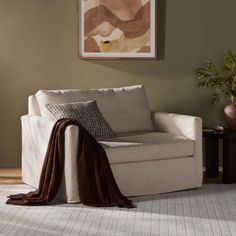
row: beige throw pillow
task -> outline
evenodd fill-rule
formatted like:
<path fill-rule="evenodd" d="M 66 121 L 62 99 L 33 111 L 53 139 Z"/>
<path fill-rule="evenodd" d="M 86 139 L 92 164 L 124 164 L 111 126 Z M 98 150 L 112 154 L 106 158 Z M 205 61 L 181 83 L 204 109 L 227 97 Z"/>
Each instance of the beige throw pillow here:
<path fill-rule="evenodd" d="M 113 131 L 108 123 L 104 118 L 99 110 L 97 106 L 96 101 L 89 101 L 85 102 L 70 103 L 58 104 L 46 104 L 46 107 L 56 120 L 58 120 L 62 118 L 71 118 L 76 120 L 93 136 L 98 139 L 108 138 L 112 138 L 117 136 L 116 135 Z"/>

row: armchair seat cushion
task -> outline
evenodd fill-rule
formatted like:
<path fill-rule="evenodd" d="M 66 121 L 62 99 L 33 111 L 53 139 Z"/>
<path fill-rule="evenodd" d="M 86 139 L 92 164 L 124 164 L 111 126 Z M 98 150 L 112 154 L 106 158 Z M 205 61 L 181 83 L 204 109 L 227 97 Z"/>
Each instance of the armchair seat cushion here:
<path fill-rule="evenodd" d="M 194 141 L 191 140 L 183 136 L 169 133 L 149 132 L 142 133 L 138 132 L 140 133 L 135 134 L 120 136 L 116 138 L 108 139 L 100 142 L 105 149 L 109 160 L 111 164 L 148 161 L 168 159 L 186 157 L 192 157 L 194 153 Z"/>

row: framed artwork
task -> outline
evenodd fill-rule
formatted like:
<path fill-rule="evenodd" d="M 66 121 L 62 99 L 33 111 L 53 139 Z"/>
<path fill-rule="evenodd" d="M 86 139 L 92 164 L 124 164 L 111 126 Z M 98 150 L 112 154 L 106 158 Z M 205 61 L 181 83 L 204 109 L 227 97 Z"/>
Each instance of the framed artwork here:
<path fill-rule="evenodd" d="M 79 56 L 83 59 L 152 59 L 156 59 L 157 49 L 157 0 L 77 0 L 78 16 L 78 50 Z"/>

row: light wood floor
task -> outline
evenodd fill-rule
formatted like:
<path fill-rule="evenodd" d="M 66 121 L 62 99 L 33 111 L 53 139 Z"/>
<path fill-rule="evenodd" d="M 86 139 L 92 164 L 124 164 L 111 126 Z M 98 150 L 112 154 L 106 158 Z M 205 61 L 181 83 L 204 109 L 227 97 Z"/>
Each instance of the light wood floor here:
<path fill-rule="evenodd" d="M 19 168 L 0 168 L 0 184 L 20 184 L 22 183 L 21 176 L 21 169 Z"/>
<path fill-rule="evenodd" d="M 22 183 L 21 176 L 21 169 L 19 168 L 0 168 L 0 184 L 20 184 Z M 221 171 L 219 177 L 215 178 L 206 178 L 204 173 L 203 183 L 222 183 L 222 174 Z"/>

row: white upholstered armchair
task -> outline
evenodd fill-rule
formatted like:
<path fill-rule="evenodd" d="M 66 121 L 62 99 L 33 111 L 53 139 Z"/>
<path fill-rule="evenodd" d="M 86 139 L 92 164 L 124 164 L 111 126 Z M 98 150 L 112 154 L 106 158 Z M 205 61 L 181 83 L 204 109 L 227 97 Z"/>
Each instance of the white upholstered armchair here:
<path fill-rule="evenodd" d="M 120 188 L 124 195 L 129 196 L 145 195 L 186 189 L 200 187 L 202 183 L 202 126 L 201 119 L 197 117 L 183 115 L 164 113 L 151 113 L 149 109 L 146 94 L 143 86 L 133 86 L 124 88 L 108 89 L 78 90 L 39 90 L 36 95 L 30 96 L 28 101 L 29 109 L 29 113 L 21 118 L 22 126 L 22 174 L 23 182 L 32 186 L 37 187 L 44 158 L 50 134 L 55 121 L 45 108 L 46 104 L 64 103 L 96 100 L 99 108 L 101 112 L 112 128 L 118 137 L 103 140 L 99 140 L 105 149 L 116 180 Z M 72 125 L 67 128 L 65 134 L 65 165 L 63 181 L 57 197 L 62 200 L 71 203 L 79 202 L 79 199 L 76 170 L 76 158 L 78 138 L 78 127 Z"/>

